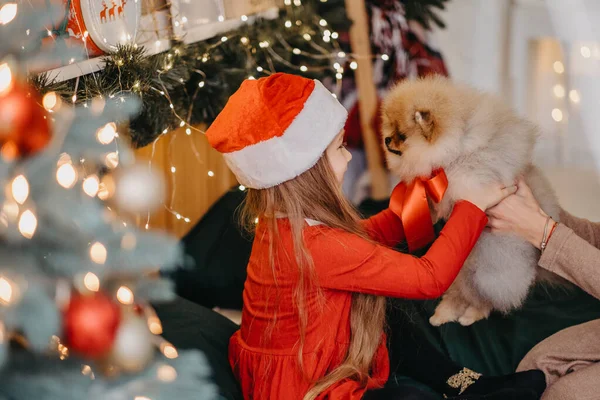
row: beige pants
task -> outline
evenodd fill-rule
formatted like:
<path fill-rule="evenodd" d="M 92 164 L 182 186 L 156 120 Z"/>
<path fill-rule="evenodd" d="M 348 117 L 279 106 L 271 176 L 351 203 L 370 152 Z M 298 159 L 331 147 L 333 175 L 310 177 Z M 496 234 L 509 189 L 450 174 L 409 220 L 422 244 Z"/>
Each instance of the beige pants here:
<path fill-rule="evenodd" d="M 545 374 L 548 387 L 541 400 L 600 400 L 600 319 L 586 323 L 565 329 L 544 340 L 532 349 L 519 364 L 517 371 L 521 371 L 533 369 L 541 369 Z"/>

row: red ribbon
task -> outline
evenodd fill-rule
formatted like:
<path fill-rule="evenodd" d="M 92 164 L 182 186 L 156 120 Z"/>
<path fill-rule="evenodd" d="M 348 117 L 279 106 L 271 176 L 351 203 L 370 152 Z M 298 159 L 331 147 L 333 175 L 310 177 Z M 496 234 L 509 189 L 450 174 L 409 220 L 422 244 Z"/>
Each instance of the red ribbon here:
<path fill-rule="evenodd" d="M 389 207 L 401 220 L 405 233 L 409 251 L 413 251 L 421 248 L 432 242 L 435 236 L 427 198 L 429 197 L 433 202 L 438 203 L 442 200 L 448 185 L 447 176 L 442 168 L 433 172 L 431 178 L 416 178 L 407 185 L 403 182 L 397 185 L 392 194 Z"/>

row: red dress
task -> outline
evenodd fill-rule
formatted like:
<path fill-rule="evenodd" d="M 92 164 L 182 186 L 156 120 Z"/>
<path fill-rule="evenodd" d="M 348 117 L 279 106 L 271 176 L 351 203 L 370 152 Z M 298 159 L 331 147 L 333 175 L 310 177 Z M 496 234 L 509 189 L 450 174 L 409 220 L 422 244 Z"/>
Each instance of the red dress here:
<path fill-rule="evenodd" d="M 308 316 L 303 356 L 304 376 L 298 363 L 299 324 L 294 301 L 294 292 L 299 276 L 295 260 L 289 221 L 281 218 L 278 223 L 280 232 L 275 277 L 269 262 L 269 244 L 265 226 L 258 225 L 247 271 L 243 300 L 242 327 L 230 338 L 229 355 L 230 363 L 239 382 L 245 399 L 301 400 L 313 382 L 326 375 L 343 361 L 350 341 L 350 314 L 353 291 L 382 296 L 413 299 L 437 298 L 445 292 L 455 278 L 487 222 L 486 214 L 470 203 L 461 202 L 455 205 L 453 213 L 437 239 L 424 257 L 418 258 L 395 251 L 385 246 L 392 246 L 405 239 L 400 221 L 392 211 L 386 210 L 363 222 L 369 235 L 382 245 L 371 243 L 355 235 L 322 225 L 306 226 L 303 233 L 306 246 L 312 257 L 317 279 L 325 299 L 324 303 L 319 302 L 316 289 L 307 291 L 305 306 Z M 319 399 L 342 400 L 360 400 L 368 389 L 380 387 L 387 381 L 389 373 L 389 357 L 384 335 L 373 361 L 371 379 L 367 389 L 354 380 L 342 380 L 320 395 Z M 273 329 L 269 339 L 268 329 Z"/>

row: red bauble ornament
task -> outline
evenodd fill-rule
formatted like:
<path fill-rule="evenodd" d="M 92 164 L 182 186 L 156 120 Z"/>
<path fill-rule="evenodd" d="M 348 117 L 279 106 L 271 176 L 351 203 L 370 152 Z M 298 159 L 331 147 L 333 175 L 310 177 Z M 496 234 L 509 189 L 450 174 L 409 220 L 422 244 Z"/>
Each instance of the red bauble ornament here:
<path fill-rule="evenodd" d="M 11 86 L 6 90 L 0 93 L 0 151 L 6 160 L 12 160 L 25 157 L 34 154 L 46 147 L 51 138 L 50 125 L 46 110 L 40 105 L 41 101 L 37 92 L 23 83 L 16 81 L 13 76 Z"/>
<path fill-rule="evenodd" d="M 71 350 L 91 358 L 97 358 L 110 352 L 114 342 L 121 318 L 119 306 L 103 293 L 96 293 L 91 295 L 73 295 L 64 314 L 64 333 L 66 344 Z"/>

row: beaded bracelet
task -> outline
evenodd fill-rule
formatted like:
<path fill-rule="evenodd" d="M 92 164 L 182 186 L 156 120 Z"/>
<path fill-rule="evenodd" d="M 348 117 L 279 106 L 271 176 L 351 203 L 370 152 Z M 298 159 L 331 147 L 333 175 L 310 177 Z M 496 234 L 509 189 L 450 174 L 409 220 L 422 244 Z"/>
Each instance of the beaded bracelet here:
<path fill-rule="evenodd" d="M 549 215 L 546 220 L 545 226 L 544 228 L 543 237 L 541 243 L 540 248 L 542 252 L 545 250 L 547 244 L 548 234 L 548 229 L 551 218 Z"/>

